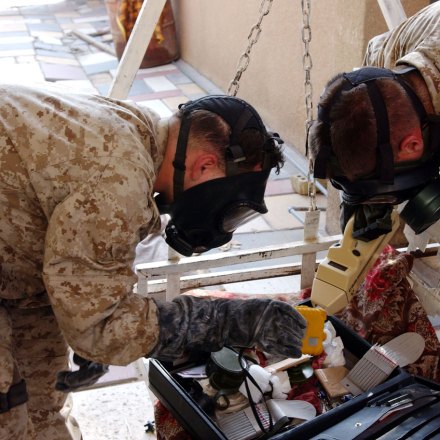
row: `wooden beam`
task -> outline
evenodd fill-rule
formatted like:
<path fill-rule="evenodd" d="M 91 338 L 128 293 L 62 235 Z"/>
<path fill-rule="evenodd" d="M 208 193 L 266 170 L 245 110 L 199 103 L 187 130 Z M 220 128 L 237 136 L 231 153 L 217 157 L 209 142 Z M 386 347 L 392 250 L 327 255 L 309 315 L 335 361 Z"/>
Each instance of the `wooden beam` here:
<path fill-rule="evenodd" d="M 262 247 L 249 250 L 234 251 L 226 253 L 207 254 L 199 256 L 182 258 L 177 262 L 161 261 L 137 264 L 136 269 L 138 273 L 149 278 L 151 280 L 162 278 L 171 274 L 181 274 L 201 270 L 238 264 L 248 263 L 286 257 L 318 252 L 325 251 L 333 244 L 341 240 L 341 235 L 324 237 L 314 242 L 305 242 L 301 241 Z"/>
<path fill-rule="evenodd" d="M 407 19 L 407 17 L 400 0 L 377 0 L 387 25 L 390 30 L 396 27 L 400 24 Z"/>
<path fill-rule="evenodd" d="M 136 74 L 139 69 L 155 28 L 165 4 L 166 0 L 144 0 L 141 8 L 117 69 L 116 75 L 111 85 L 108 96 L 112 98 L 121 99 L 126 99 Z"/>
<path fill-rule="evenodd" d="M 210 272 L 202 274 L 187 275 L 180 278 L 180 284 L 177 293 L 183 291 L 211 286 L 222 285 L 247 281 L 253 281 L 281 277 L 285 277 L 297 275 L 301 275 L 302 266 L 299 262 L 298 264 L 289 264 L 269 266 L 262 268 L 255 268 L 243 270 L 233 270 L 217 272 Z M 158 279 L 149 283 L 147 292 L 143 291 L 141 292 L 138 285 L 138 293 L 145 296 L 163 294 L 167 291 L 167 279 Z M 316 270 L 319 261 L 313 263 L 313 270 Z"/>

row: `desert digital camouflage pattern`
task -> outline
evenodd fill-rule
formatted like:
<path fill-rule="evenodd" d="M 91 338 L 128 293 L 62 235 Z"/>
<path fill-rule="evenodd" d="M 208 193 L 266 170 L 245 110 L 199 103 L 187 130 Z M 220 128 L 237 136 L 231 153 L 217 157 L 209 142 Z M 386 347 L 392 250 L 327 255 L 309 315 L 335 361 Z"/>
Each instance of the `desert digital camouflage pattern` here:
<path fill-rule="evenodd" d="M 8 315 L 4 307 L 0 307 L 0 328 L 2 332 L 6 330 L 9 335 L 8 342 L 1 337 L 0 350 L 0 365 L 1 393 L 7 393 L 11 381 L 16 384 L 23 377 L 26 381 L 29 399 L 26 404 L 16 406 L 9 411 L 0 414 L 0 439 L 17 440 L 31 439 L 46 440 L 67 440 L 72 438 L 70 432 L 74 433 L 75 420 L 71 417 L 68 405 L 60 414 L 66 399 L 66 394 L 56 391 L 54 385 L 56 371 L 68 368 L 66 343 L 60 331 L 50 307 L 43 307 L 28 309 L 23 309 L 15 307 L 8 307 Z M 15 361 L 10 362 L 12 358 L 11 351 L 13 346 Z M 8 368 L 6 375 L 3 369 L 5 362 Z"/>
<path fill-rule="evenodd" d="M 391 31 L 373 38 L 369 43 L 363 65 L 382 67 L 391 69 L 398 65 L 410 65 L 416 67 L 423 77 L 429 91 L 436 112 L 440 114 L 440 1 L 426 7 Z"/>
<path fill-rule="evenodd" d="M 66 343 L 84 358 L 115 365 L 125 365 L 149 353 L 157 343 L 158 327 L 155 303 L 132 293 L 132 286 L 137 281 L 132 269 L 136 246 L 148 233 L 157 231 L 160 226 L 160 217 L 153 199 L 153 183 L 164 154 L 168 133 L 167 121 L 159 119 L 157 115 L 132 103 L 96 96 L 74 95 L 39 89 L 8 85 L 0 87 L 0 319 L 0 392 L 5 393 L 12 382 L 19 381 L 18 371 L 27 379 L 30 398 L 28 404 L 33 424 L 48 425 L 57 426 L 57 422 L 50 423 L 50 413 L 62 406 L 65 396 L 57 391 L 46 399 L 41 398 L 41 391 L 52 392 L 56 372 L 66 368 Z M 26 404 L 0 415 L 0 440 L 8 438 L 21 439 L 19 434 L 7 436 L 4 418 L 13 415 L 19 420 Z M 47 429 L 45 434 L 34 438 L 65 439 L 60 432 L 53 438 Z M 9 424 L 17 429 L 24 424 Z"/>

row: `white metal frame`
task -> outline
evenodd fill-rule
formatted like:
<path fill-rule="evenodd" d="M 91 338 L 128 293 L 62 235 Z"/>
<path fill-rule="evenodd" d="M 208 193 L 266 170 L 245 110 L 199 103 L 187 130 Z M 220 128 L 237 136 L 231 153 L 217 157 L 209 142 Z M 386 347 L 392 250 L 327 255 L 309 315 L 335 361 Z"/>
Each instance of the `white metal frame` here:
<path fill-rule="evenodd" d="M 183 290 L 212 286 L 277 277 L 295 275 L 303 275 L 304 262 L 300 264 L 270 265 L 271 260 L 287 257 L 306 256 L 311 262 L 311 273 L 315 272 L 317 261 L 316 256 L 318 252 L 325 251 L 333 244 L 341 240 L 341 235 L 320 238 L 312 242 L 300 241 L 239 251 L 229 251 L 225 253 L 218 253 L 180 259 L 138 264 L 136 268 L 138 275 L 137 292 L 142 295 L 156 295 L 169 300 L 178 295 Z M 221 272 L 208 273 L 210 269 L 249 263 L 265 261 L 269 263 L 263 267 L 253 269 L 239 270 L 232 269 Z M 196 272 L 204 271 L 206 273 L 191 275 L 186 275 Z"/>

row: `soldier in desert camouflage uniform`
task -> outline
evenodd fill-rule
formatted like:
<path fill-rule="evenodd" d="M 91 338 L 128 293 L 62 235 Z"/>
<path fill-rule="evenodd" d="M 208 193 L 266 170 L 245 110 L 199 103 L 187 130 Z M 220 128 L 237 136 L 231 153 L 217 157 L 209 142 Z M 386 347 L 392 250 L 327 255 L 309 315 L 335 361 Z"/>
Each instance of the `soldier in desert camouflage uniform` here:
<path fill-rule="evenodd" d="M 7 85 L 0 88 L 0 283 L 0 439 L 70 439 L 60 411 L 66 395 L 54 389 L 56 373 L 67 368 L 67 346 L 71 347 L 79 358 L 106 364 L 125 365 L 146 355 L 153 355 L 160 359 L 173 359 L 192 349 L 211 351 L 220 349 L 224 344 L 261 347 L 267 351 L 288 356 L 299 356 L 305 324 L 299 314 L 286 304 L 267 300 L 207 300 L 185 296 L 168 303 L 144 298 L 131 292 L 136 279 L 132 269 L 136 245 L 147 235 L 160 228 L 160 214 L 153 195 L 157 191 L 167 203 L 174 203 L 181 196 L 173 186 L 178 138 L 184 116 L 160 119 L 156 114 L 135 104 L 96 96 L 70 95 L 54 90 Z M 233 127 L 216 113 L 200 109 L 191 113 L 191 129 L 184 156 L 182 196 L 193 188 L 227 178 L 223 155 Z M 249 116 L 236 131 L 245 133 L 249 117 L 255 122 L 259 142 L 249 141 L 244 155 L 237 160 L 244 175 L 265 172 L 264 188 L 270 168 L 282 165 L 282 153 L 245 102 L 228 96 L 213 102 Z M 70 376 L 65 384 L 65 391 L 97 379 L 92 373 L 90 377 Z M 265 156 L 271 159 L 268 166 L 261 164 Z M 247 204 L 240 200 L 240 210 Z"/>
<path fill-rule="evenodd" d="M 318 116 L 310 130 L 309 143 L 315 160 L 314 177 L 330 177 L 333 185 L 342 192 L 341 228 L 355 212 L 354 228 L 359 237 L 379 220 L 389 229 L 390 206 L 413 198 L 417 193 L 417 189 L 432 188 L 431 183 L 438 180 L 438 166 L 440 147 L 440 1 L 424 8 L 392 30 L 374 38 L 369 42 L 364 60 L 364 66 L 353 71 L 339 74 L 329 81 L 319 101 Z M 417 226 L 416 222 L 423 223 L 423 227 L 429 226 L 428 215 L 424 220 L 408 203 L 406 212 L 402 211 L 401 216 L 418 234 L 422 228 Z M 420 191 L 418 200 L 425 197 Z"/>

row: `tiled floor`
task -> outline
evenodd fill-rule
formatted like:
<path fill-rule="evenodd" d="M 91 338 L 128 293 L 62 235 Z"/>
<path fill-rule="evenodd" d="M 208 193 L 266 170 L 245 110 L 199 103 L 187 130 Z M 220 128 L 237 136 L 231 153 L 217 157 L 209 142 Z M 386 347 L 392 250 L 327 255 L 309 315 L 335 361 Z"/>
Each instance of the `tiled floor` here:
<path fill-rule="evenodd" d="M 66 0 L 59 2 L 55 0 L 0 0 L 0 82 L 32 84 L 51 83 L 66 90 L 107 95 L 117 70 L 118 60 L 113 54 L 112 36 L 109 30 L 109 20 L 104 0 Z M 155 437 L 144 433 L 144 423 L 153 419 L 151 402 L 144 380 L 133 383 L 80 392 L 73 395 L 74 405 L 73 411 L 82 429 L 84 440 L 138 440 Z M 241 228 L 234 237 L 234 248 L 250 248 L 302 239 L 302 223 L 303 209 L 309 206 L 307 197 L 294 193 L 290 178 L 306 169 L 305 160 L 287 146 L 288 161 L 279 176 L 271 176 L 266 196 L 269 213 Z M 129 92 L 128 98 L 150 107 L 163 116 L 169 116 L 180 103 L 211 93 L 224 93 L 183 62 L 178 62 L 153 68 L 139 70 Z M 293 292 L 298 290 L 297 280 L 290 278 L 229 285 L 229 290 L 241 292 Z M 78 36 L 84 34 L 105 45 L 107 50 L 89 43 Z M 317 199 L 318 206 L 325 207 L 326 199 L 321 195 Z M 296 215 L 288 214 L 292 207 Z M 323 233 L 323 218 L 320 226 Z"/>

